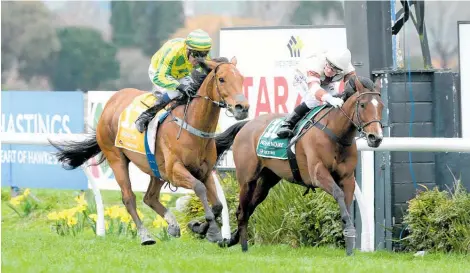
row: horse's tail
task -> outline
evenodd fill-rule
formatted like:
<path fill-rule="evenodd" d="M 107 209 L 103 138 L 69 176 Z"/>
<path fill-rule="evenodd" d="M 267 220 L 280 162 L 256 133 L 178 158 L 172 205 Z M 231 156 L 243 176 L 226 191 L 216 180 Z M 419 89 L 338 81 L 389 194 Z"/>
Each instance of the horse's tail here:
<path fill-rule="evenodd" d="M 88 137 L 82 141 L 70 141 L 62 143 L 54 143 L 49 140 L 50 144 L 60 151 L 55 153 L 58 161 L 62 163 L 65 169 L 74 169 L 82 165 L 89 159 L 99 154 L 101 151 L 96 139 L 96 132 L 94 132 Z M 104 162 L 105 158 L 102 154 L 98 162 L 91 165 L 98 165 Z"/>
<path fill-rule="evenodd" d="M 218 159 L 226 150 L 230 148 L 234 141 L 234 139 L 238 133 L 246 124 L 250 120 L 246 120 L 237 123 L 229 127 L 227 130 L 215 137 L 217 156 Z"/>

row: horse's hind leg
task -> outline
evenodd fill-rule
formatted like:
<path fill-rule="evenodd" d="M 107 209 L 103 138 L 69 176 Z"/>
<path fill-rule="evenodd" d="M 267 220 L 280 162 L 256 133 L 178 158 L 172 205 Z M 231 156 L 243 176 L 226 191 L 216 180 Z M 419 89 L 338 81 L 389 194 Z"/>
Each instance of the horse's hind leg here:
<path fill-rule="evenodd" d="M 115 147 L 112 151 L 104 150 L 103 152 L 108 160 L 110 166 L 114 172 L 115 178 L 121 189 L 122 196 L 122 200 L 128 212 L 131 216 L 136 226 L 141 239 L 141 245 L 151 245 L 157 242 L 153 239 L 152 239 L 148 230 L 144 227 L 142 222 L 137 213 L 136 199 L 135 195 L 132 190 L 129 175 L 129 160 Z"/>
<path fill-rule="evenodd" d="M 249 215 L 251 216 L 258 205 L 263 202 L 268 195 L 269 192 L 271 188 L 275 186 L 275 185 L 282 179 L 269 169 L 265 168 L 264 168 L 261 174 L 261 176 L 258 182 L 251 202 L 250 207 Z"/>
<path fill-rule="evenodd" d="M 151 180 L 147 191 L 144 197 L 144 203 L 150 207 L 165 220 L 168 224 L 168 232 L 171 236 L 176 237 L 180 237 L 180 228 L 176 218 L 171 211 L 164 207 L 162 203 L 159 201 L 159 197 L 161 188 L 165 182 L 155 177 L 151 176 Z"/>
<path fill-rule="evenodd" d="M 243 253 L 248 250 L 248 234 L 247 227 L 248 229 L 249 212 L 251 211 L 250 206 L 251 201 L 253 196 L 256 185 L 257 180 L 252 180 L 248 182 L 243 184 L 242 184 L 240 188 L 239 201 L 239 210 L 237 210 L 238 229 L 239 237 Z"/>

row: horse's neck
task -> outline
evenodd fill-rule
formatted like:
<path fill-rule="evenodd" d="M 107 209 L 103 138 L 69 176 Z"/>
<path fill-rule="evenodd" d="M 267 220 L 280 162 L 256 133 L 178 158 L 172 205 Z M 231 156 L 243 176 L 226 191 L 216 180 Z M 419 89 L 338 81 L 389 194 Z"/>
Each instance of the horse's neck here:
<path fill-rule="evenodd" d="M 220 108 L 209 100 L 202 98 L 193 99 L 188 108 L 188 123 L 193 127 L 204 132 L 211 133 L 215 132 L 219 118 Z M 210 98 L 214 100 L 219 99 L 217 95 L 213 94 L 215 89 L 214 84 L 214 78 L 211 72 L 206 79 L 200 87 L 197 94 L 202 97 L 206 97 Z"/>
<path fill-rule="evenodd" d="M 339 109 L 335 109 L 332 113 L 331 117 L 329 119 L 329 127 L 332 132 L 337 136 L 342 139 L 346 141 L 351 142 L 355 135 L 355 125 L 351 122 L 349 118 L 354 119 L 356 109 L 355 108 L 355 104 L 358 98 L 354 97 L 350 97 L 343 105 L 342 109 L 343 109 L 344 113 Z M 345 112 L 348 116 L 348 117 L 344 114 Z"/>

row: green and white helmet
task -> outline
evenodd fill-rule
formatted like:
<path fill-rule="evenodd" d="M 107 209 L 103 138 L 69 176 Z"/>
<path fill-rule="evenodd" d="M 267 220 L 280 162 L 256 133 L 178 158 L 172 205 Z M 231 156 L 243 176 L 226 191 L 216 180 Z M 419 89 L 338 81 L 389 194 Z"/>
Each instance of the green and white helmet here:
<path fill-rule="evenodd" d="M 185 41 L 186 44 L 189 49 L 197 51 L 208 51 L 211 49 L 212 45 L 212 40 L 208 34 L 209 33 L 207 33 L 201 29 L 197 29 L 188 34 L 188 35 Z"/>
<path fill-rule="evenodd" d="M 332 49 L 327 52 L 326 57 L 327 61 L 334 66 L 334 67 L 344 71 L 345 70 L 347 69 L 351 61 L 351 52 L 347 49 Z"/>

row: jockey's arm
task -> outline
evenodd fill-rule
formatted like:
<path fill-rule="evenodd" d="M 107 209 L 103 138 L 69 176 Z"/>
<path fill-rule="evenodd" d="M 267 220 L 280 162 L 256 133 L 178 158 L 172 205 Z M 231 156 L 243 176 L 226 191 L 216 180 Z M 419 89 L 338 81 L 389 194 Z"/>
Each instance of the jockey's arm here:
<path fill-rule="evenodd" d="M 153 79 L 154 84 L 161 87 L 166 89 L 175 90 L 177 86 L 181 83 L 177 80 L 170 74 L 171 68 L 175 60 L 175 56 L 170 56 L 166 55 L 168 56 L 164 56 L 163 60 L 158 67 L 156 71 L 155 76 Z"/>
<path fill-rule="evenodd" d="M 312 71 L 308 71 L 307 74 L 307 81 L 309 89 L 309 90 L 315 97 L 318 101 L 323 102 L 324 102 L 324 95 L 329 93 L 327 91 L 322 88 L 320 84 L 321 82 L 320 77 L 317 73 Z"/>

